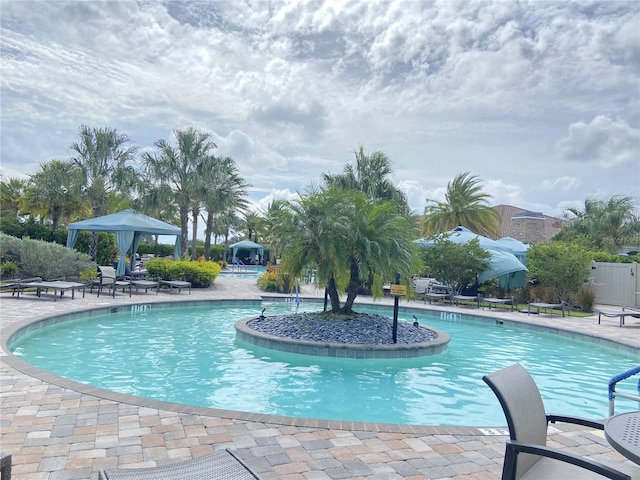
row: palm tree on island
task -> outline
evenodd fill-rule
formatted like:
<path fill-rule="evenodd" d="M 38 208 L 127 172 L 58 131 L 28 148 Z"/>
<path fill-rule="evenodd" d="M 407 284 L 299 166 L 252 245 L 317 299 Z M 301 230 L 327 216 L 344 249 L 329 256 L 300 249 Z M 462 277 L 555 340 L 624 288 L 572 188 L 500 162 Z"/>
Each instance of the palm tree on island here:
<path fill-rule="evenodd" d="M 398 272 L 407 284 L 416 263 L 416 248 L 413 242 L 413 224 L 404 195 L 391 184 L 386 177 L 391 172 L 389 159 L 379 151 L 368 157 L 361 148 L 356 154 L 356 167 L 348 165 L 342 175 L 324 175 L 325 187 L 310 187 L 307 193 L 300 194 L 296 200 L 282 203 L 275 228 L 277 240 L 275 246 L 282 254 L 281 269 L 298 279 L 307 267 L 315 265 L 317 269 L 317 283 L 325 287 L 331 306 L 331 313 L 352 316 L 354 302 L 360 289 L 365 285 L 369 287 L 374 298 L 381 297 L 383 283 L 394 278 Z M 345 302 L 341 306 L 340 297 L 341 292 L 347 293 Z"/>

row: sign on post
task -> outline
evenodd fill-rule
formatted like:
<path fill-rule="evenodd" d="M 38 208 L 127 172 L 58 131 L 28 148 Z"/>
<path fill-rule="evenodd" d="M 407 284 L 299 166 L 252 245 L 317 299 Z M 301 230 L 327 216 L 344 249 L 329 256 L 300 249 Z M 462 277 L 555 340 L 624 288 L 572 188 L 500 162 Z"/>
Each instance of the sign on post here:
<path fill-rule="evenodd" d="M 406 286 L 404 285 L 391 284 L 390 287 L 390 294 L 393 296 L 406 296 Z"/>

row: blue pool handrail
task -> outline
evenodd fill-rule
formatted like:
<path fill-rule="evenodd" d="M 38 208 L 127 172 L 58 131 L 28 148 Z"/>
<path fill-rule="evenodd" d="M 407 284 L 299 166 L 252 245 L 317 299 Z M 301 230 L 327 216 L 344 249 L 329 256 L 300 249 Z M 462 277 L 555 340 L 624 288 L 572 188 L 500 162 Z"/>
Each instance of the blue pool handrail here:
<path fill-rule="evenodd" d="M 620 381 L 630 377 L 631 376 L 640 373 L 640 364 L 620 374 L 616 375 L 609 380 L 609 413 L 610 417 L 614 415 L 615 404 L 615 397 L 619 397 L 634 400 L 640 402 L 640 395 L 634 395 L 626 393 L 616 392 L 616 384 Z M 640 380 L 639 378 L 637 388 L 640 394 Z"/>

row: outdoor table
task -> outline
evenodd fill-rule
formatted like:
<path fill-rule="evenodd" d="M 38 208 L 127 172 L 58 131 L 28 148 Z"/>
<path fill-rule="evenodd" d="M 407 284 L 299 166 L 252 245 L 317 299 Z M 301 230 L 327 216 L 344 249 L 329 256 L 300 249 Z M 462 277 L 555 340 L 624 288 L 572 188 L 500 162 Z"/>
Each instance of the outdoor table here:
<path fill-rule="evenodd" d="M 640 411 L 633 411 L 616 415 L 609 418 L 604 425 L 604 433 L 606 438 L 613 448 L 636 464 L 640 465 Z"/>

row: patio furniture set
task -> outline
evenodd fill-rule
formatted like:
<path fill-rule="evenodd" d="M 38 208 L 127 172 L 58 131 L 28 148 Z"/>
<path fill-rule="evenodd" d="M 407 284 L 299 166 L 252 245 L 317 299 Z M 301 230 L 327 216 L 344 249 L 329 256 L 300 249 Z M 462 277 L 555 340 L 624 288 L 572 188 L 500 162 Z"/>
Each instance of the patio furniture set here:
<path fill-rule="evenodd" d="M 117 290 L 122 289 L 123 293 L 128 292 L 130 298 L 134 288 L 136 293 L 140 290 L 149 291 L 155 291 L 157 295 L 162 288 L 170 293 L 176 290 L 179 294 L 183 289 L 191 293 L 191 283 L 183 280 L 163 280 L 146 278 L 146 272 L 135 272 L 135 275 L 127 276 L 118 276 L 114 267 L 98 266 L 100 273 L 98 279 L 86 283 L 82 282 L 67 281 L 63 278 L 44 282 L 40 277 L 14 280 L 0 285 L 0 291 L 11 291 L 12 295 L 19 299 L 21 294 L 33 291 L 39 298 L 44 293 L 53 293 L 54 302 L 66 292 L 71 291 L 71 298 L 75 299 L 75 291 L 81 291 L 84 299 L 87 287 L 92 294 L 95 287 L 98 297 L 105 289 L 114 298 Z"/>

